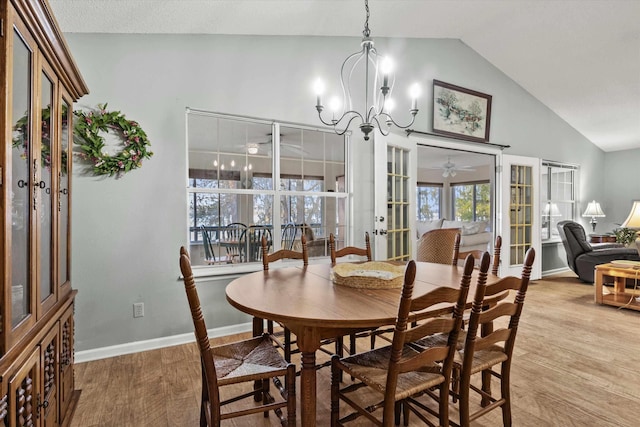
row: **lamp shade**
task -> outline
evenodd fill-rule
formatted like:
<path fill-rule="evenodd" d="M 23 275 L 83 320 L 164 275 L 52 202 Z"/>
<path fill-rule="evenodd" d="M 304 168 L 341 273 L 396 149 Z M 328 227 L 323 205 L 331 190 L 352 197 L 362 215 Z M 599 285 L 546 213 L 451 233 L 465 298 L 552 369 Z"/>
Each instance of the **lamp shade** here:
<path fill-rule="evenodd" d="M 556 203 L 549 202 L 545 204 L 542 215 L 544 217 L 561 217 L 562 215 Z"/>
<path fill-rule="evenodd" d="M 582 215 L 584 217 L 604 217 L 606 216 L 602 210 L 599 203 L 594 200 L 591 202 L 589 202 L 586 209 Z M 640 209 L 639 212 L 640 214 Z"/>
<path fill-rule="evenodd" d="M 629 215 L 625 221 L 621 225 L 621 227 L 628 228 L 640 228 L 640 201 L 634 201 L 631 211 Z"/>

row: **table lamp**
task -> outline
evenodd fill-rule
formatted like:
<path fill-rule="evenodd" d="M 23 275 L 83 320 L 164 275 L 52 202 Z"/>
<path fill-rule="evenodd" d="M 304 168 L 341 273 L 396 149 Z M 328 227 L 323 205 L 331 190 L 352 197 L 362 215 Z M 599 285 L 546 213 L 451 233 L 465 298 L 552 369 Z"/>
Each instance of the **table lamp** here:
<path fill-rule="evenodd" d="M 621 225 L 621 227 L 626 228 L 635 228 L 640 229 L 640 201 L 634 201 L 631 211 L 627 218 Z"/>
<path fill-rule="evenodd" d="M 606 216 L 602 210 L 599 203 L 594 200 L 591 202 L 589 202 L 586 209 L 582 215 L 584 217 L 591 217 L 591 222 L 593 232 L 595 232 L 597 222 L 596 217 L 604 217 Z M 640 214 L 640 205 L 638 213 Z"/>

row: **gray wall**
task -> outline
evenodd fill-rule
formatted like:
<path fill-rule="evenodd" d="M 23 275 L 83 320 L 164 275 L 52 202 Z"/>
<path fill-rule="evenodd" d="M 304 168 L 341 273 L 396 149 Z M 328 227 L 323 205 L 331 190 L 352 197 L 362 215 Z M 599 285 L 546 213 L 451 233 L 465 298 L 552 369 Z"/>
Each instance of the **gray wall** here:
<path fill-rule="evenodd" d="M 621 224 L 626 219 L 630 212 L 633 202 L 640 199 L 640 177 L 638 172 L 640 168 L 640 149 L 629 150 L 607 153 L 603 167 L 606 172 L 604 176 L 604 186 L 605 190 L 600 199 L 601 206 L 606 216 L 605 218 L 599 218 L 596 231 L 600 233 L 610 232 Z"/>
<path fill-rule="evenodd" d="M 73 286 L 79 290 L 76 309 L 77 351 L 191 332 L 191 324 L 177 264 L 178 247 L 187 243 L 186 180 L 185 107 L 318 125 L 311 85 L 317 75 L 335 84 L 342 59 L 359 48 L 359 38 L 74 34 L 66 34 L 69 45 L 92 93 L 80 100 L 76 108 L 94 107 L 99 103 L 109 102 L 108 110 L 121 110 L 128 118 L 138 121 L 149 136 L 155 156 L 138 169 L 117 180 L 84 175 L 76 166 L 73 185 Z M 431 85 L 434 78 L 493 95 L 491 142 L 510 145 L 509 153 L 581 164 L 581 192 L 586 200 L 602 196 L 605 154 L 472 50 L 458 40 L 378 40 L 376 45 L 380 51 L 392 55 L 400 68 L 396 80 L 407 85 L 418 79 L 424 89 L 414 130 L 431 130 Z M 372 228 L 373 207 L 372 186 L 373 178 L 371 148 L 355 131 L 354 136 L 357 186 L 360 190 L 355 193 L 355 213 L 359 218 L 356 235 Z M 207 302 L 206 319 L 209 329 L 249 321 L 225 302 L 224 280 L 199 282 L 200 297 Z M 145 318 L 132 319 L 132 303 L 145 302 Z M 398 98 L 405 93 L 405 87 L 397 87 Z"/>

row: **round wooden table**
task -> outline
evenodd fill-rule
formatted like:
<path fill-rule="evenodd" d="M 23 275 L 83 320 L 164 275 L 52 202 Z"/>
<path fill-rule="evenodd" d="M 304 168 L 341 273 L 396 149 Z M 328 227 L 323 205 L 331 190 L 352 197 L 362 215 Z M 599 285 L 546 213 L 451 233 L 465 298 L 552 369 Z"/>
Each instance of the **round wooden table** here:
<path fill-rule="evenodd" d="M 247 274 L 232 281 L 226 288 L 226 296 L 230 304 L 239 310 L 254 316 L 254 335 L 263 333 L 263 319 L 277 321 L 287 326 L 296 337 L 301 354 L 301 364 L 300 397 L 302 426 L 316 426 L 316 352 L 319 348 L 322 339 L 338 337 L 359 330 L 395 324 L 401 289 L 362 289 L 336 285 L 331 281 L 331 266 L 326 263 L 306 266 L 289 267 Z M 459 287 L 462 268 L 448 265 L 418 262 L 414 295 L 420 295 L 439 286 Z M 450 312 L 452 306 L 444 304 L 429 310 L 428 314 L 434 316 Z M 473 300 L 477 272 L 474 271 L 468 301 Z M 499 278 L 490 274 L 487 283 L 491 283 Z"/>

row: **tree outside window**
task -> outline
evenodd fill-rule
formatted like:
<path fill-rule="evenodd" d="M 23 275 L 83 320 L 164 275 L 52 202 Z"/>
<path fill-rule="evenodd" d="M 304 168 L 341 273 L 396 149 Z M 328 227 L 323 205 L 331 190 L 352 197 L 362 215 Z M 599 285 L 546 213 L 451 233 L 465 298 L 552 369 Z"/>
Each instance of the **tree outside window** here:
<path fill-rule="evenodd" d="M 455 220 L 460 221 L 476 221 L 489 220 L 491 217 L 491 187 L 489 182 L 474 182 L 475 183 L 452 184 L 453 215 Z"/>
<path fill-rule="evenodd" d="M 442 184 L 434 183 L 417 183 L 417 221 L 427 221 L 441 218 Z"/>

